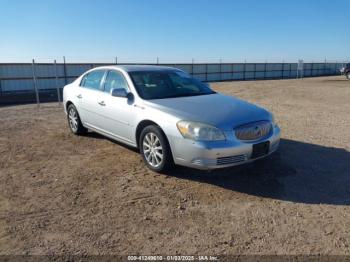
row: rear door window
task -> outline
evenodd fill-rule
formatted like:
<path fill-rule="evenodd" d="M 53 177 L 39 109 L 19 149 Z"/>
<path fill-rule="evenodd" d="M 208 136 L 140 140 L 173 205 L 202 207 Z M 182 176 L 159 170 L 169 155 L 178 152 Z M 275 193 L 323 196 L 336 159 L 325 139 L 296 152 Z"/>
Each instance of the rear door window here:
<path fill-rule="evenodd" d="M 95 70 L 97 71 L 93 71 L 84 76 L 81 82 L 81 84 L 80 86 L 87 88 L 96 90 L 100 90 L 101 88 L 101 84 L 103 77 L 105 73 L 105 70 Z"/>

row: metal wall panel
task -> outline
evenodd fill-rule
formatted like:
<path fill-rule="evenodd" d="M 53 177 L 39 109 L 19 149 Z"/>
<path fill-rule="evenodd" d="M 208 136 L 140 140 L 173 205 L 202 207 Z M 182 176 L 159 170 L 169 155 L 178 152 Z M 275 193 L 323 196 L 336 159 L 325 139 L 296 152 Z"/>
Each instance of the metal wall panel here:
<path fill-rule="evenodd" d="M 1 83 L 1 87 L 3 92 L 18 91 L 25 91 L 34 90 L 34 87 L 33 80 L 29 79 L 30 80 L 2 80 Z"/>
<path fill-rule="evenodd" d="M 215 63 L 209 64 L 159 64 L 175 67 L 194 75 L 198 79 L 202 81 L 244 80 L 255 79 L 264 79 L 295 78 L 297 75 L 297 63 L 225 63 L 223 64 Z M 34 91 L 32 67 L 32 63 L 15 63 L 11 64 L 7 63 L 5 64 L 0 64 L 0 94 L 3 92 Z M 96 64 L 66 64 L 58 63 L 57 68 L 58 85 L 61 89 L 66 83 L 70 83 L 76 79 L 79 75 L 96 66 L 109 65 L 100 63 Z M 37 78 L 37 86 L 39 90 L 52 89 L 56 89 L 56 72 L 54 64 L 43 63 L 39 63 L 35 65 L 35 74 Z M 303 77 L 311 76 L 332 75 L 339 74 L 339 68 L 344 65 L 340 63 L 304 63 Z"/>
<path fill-rule="evenodd" d="M 32 68 L 31 64 L 5 64 L 1 65 L 0 63 L 0 78 L 17 78 L 28 77 L 32 77 Z"/>
<path fill-rule="evenodd" d="M 290 76 L 290 71 L 285 71 L 287 70 L 283 71 L 282 76 L 284 78 L 289 78 Z"/>
<path fill-rule="evenodd" d="M 265 77 L 265 72 L 261 71 L 257 71 L 256 73 L 255 71 L 255 79 L 264 79 Z"/>
<path fill-rule="evenodd" d="M 207 65 L 207 73 L 216 73 L 220 72 L 220 64 L 211 64 Z"/>
<path fill-rule="evenodd" d="M 244 79 L 249 80 L 255 79 L 254 78 L 254 76 L 255 72 L 253 71 L 246 71 L 244 74 Z"/>
<path fill-rule="evenodd" d="M 263 64 L 257 63 L 259 64 L 255 64 L 256 71 L 261 72 L 261 71 L 265 71 L 265 64 Z"/>
<path fill-rule="evenodd" d="M 266 65 L 266 71 L 269 71 L 282 70 L 282 64 L 280 63 L 269 63 L 267 64 Z"/>
<path fill-rule="evenodd" d="M 303 65 L 303 69 L 306 70 L 311 70 L 312 66 L 312 64 L 310 63 L 304 63 Z"/>
<path fill-rule="evenodd" d="M 221 79 L 221 74 L 219 73 L 210 73 L 212 74 L 208 74 L 207 77 L 207 81 L 220 81 Z"/>
<path fill-rule="evenodd" d="M 233 72 L 243 72 L 244 70 L 244 64 L 233 64 Z"/>
<path fill-rule="evenodd" d="M 295 63 L 291 64 L 291 70 L 297 70 L 297 65 L 298 64 Z"/>
<path fill-rule="evenodd" d="M 303 71 L 303 76 L 307 77 L 311 76 L 311 72 L 313 72 L 309 69 Z"/>
<path fill-rule="evenodd" d="M 221 80 L 228 80 L 232 79 L 232 73 L 221 73 Z"/>
<path fill-rule="evenodd" d="M 39 64 L 35 64 L 34 67 L 34 69 L 36 77 L 51 77 L 55 76 L 55 70 L 54 65 Z M 60 74 L 61 76 L 63 75 L 63 71 L 61 71 L 58 69 L 59 67 L 57 66 L 57 69 L 58 73 L 62 73 Z"/>
<path fill-rule="evenodd" d="M 297 76 L 297 72 L 298 71 L 294 70 L 290 72 L 290 77 L 292 78 L 296 78 Z"/>
<path fill-rule="evenodd" d="M 267 71 L 266 73 L 266 77 L 269 78 L 282 78 L 282 71 Z"/>
<path fill-rule="evenodd" d="M 73 82 L 78 78 L 76 77 L 67 77 L 67 84 L 69 84 Z"/>
<path fill-rule="evenodd" d="M 231 64 L 222 64 L 221 68 L 221 72 L 230 73 L 233 71 L 233 65 Z"/>
<path fill-rule="evenodd" d="M 244 73 L 240 72 L 241 73 L 235 73 L 234 71 L 233 76 L 233 80 L 243 80 L 244 78 Z"/>
<path fill-rule="evenodd" d="M 245 71 L 254 72 L 255 70 L 255 64 L 245 64 L 244 67 L 245 67 Z"/>
<path fill-rule="evenodd" d="M 67 64 L 66 67 L 66 72 L 67 76 L 79 76 L 85 72 L 93 68 L 93 65 L 86 64 L 78 65 L 71 65 Z"/>
<path fill-rule="evenodd" d="M 203 73 L 205 74 L 206 72 L 206 65 L 204 64 L 194 64 L 193 67 L 193 72 L 194 74 Z"/>

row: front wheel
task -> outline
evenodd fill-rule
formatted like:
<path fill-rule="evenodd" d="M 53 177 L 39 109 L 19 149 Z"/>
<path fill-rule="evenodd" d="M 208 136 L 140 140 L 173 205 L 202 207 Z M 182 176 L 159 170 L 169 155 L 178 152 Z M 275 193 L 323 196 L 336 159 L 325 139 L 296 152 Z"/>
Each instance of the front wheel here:
<path fill-rule="evenodd" d="M 87 132 L 87 130 L 82 124 L 77 110 L 73 104 L 70 104 L 67 109 L 67 118 L 70 129 L 73 134 L 79 135 L 83 134 Z"/>
<path fill-rule="evenodd" d="M 162 131 L 159 127 L 154 125 L 151 125 L 144 128 L 141 133 L 139 142 L 140 148 L 140 152 L 145 163 L 146 163 L 147 167 L 156 172 L 163 172 L 167 170 L 173 166 L 173 161 L 171 152 L 170 147 L 166 138 Z"/>

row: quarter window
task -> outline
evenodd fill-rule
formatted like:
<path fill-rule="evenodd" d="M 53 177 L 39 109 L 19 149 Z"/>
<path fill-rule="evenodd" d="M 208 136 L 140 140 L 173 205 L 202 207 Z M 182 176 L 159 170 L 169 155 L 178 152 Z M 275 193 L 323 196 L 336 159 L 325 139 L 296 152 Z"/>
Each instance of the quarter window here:
<path fill-rule="evenodd" d="M 112 89 L 119 88 L 119 89 L 122 88 L 128 91 L 128 86 L 126 81 L 122 74 L 118 72 L 114 71 L 109 71 L 105 81 L 104 91 L 106 92 L 110 92 Z"/>
<path fill-rule="evenodd" d="M 99 90 L 101 85 L 101 81 L 104 75 L 105 71 L 101 70 L 96 70 L 98 71 L 93 71 L 84 76 L 81 83 L 81 86 L 91 89 Z"/>

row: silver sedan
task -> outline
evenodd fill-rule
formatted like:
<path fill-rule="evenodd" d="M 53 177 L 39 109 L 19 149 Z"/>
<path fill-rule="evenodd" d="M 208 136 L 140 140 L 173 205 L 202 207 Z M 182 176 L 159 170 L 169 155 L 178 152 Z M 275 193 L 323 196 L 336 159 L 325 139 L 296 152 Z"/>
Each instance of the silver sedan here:
<path fill-rule="evenodd" d="M 171 168 L 174 164 L 201 169 L 211 169 L 228 167 L 250 162 L 268 155 L 277 150 L 280 139 L 280 129 L 275 122 L 272 114 L 264 109 L 234 97 L 223 95 L 214 91 L 207 85 L 197 80 L 186 73 L 176 68 L 156 66 L 139 66 L 108 66 L 95 68 L 85 73 L 72 83 L 64 87 L 64 104 L 70 129 L 76 135 L 84 134 L 88 129 L 128 145 L 139 148 L 141 154 L 147 166 L 152 170 L 161 172 Z"/>

